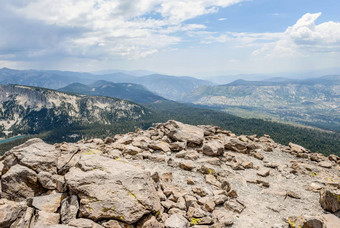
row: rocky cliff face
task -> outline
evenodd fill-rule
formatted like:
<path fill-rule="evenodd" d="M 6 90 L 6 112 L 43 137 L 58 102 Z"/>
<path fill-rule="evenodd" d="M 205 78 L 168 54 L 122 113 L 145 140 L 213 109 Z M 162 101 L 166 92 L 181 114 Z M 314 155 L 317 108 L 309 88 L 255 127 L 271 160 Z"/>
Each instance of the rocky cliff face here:
<path fill-rule="evenodd" d="M 340 158 L 333 155 L 326 157 L 320 154 L 315 154 L 296 144 L 285 146 L 276 143 L 268 136 L 261 137 L 244 135 L 238 136 L 228 131 L 212 126 L 193 126 L 174 121 L 169 121 L 156 127 L 110 138 L 49 145 L 38 139 L 31 139 L 24 144 L 9 151 L 0 159 L 1 178 L 0 227 L 37 227 L 61 228 L 84 227 L 109 228 L 138 227 L 151 228 L 220 227 L 261 228 L 265 227 L 276 228 L 288 227 L 335 228 L 340 226 Z"/>
<path fill-rule="evenodd" d="M 111 124 L 118 120 L 139 119 L 146 115 L 147 111 L 141 106 L 127 101 L 117 99 L 101 97 L 77 96 L 42 88 L 14 85 L 0 85 L 0 129 L 6 130 L 10 130 L 14 128 L 26 129 L 33 133 L 60 127 L 67 126 L 73 123 L 78 123 L 85 124 L 92 123 Z"/>

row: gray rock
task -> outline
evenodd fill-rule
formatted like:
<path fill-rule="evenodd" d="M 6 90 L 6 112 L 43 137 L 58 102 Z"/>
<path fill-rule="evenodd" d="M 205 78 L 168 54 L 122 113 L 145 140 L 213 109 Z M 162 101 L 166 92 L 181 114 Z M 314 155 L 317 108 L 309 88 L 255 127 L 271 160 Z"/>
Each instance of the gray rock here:
<path fill-rule="evenodd" d="M 54 146 L 47 144 L 40 139 L 37 138 L 29 140 L 25 143 L 19 146 L 15 147 L 10 151 L 6 153 L 5 157 L 9 156 L 9 155 L 13 154 L 16 159 L 18 163 L 31 169 L 37 172 L 45 171 L 54 174 L 57 172 L 57 157 L 58 153 Z"/>
<path fill-rule="evenodd" d="M 57 210 L 60 206 L 61 202 L 65 196 L 65 194 L 59 193 L 53 193 L 55 194 L 51 194 L 42 196 L 38 196 L 33 198 L 32 206 L 42 211 L 49 212 L 53 213 L 57 211 Z"/>
<path fill-rule="evenodd" d="M 189 223 L 182 215 L 176 214 L 172 214 L 165 222 L 165 228 L 187 228 L 189 227 Z"/>
<path fill-rule="evenodd" d="M 165 132 L 168 137 L 176 141 L 186 142 L 195 144 L 196 145 L 201 145 L 204 139 L 204 130 L 198 127 L 181 123 L 173 120 L 171 120 L 164 124 L 164 127 L 168 130 Z"/>
<path fill-rule="evenodd" d="M 222 208 L 221 208 L 213 211 L 212 216 L 215 223 L 219 223 L 224 225 L 227 226 L 232 225 L 234 222 L 233 213 Z"/>
<path fill-rule="evenodd" d="M 334 213 L 340 210 L 340 191 L 338 190 L 333 190 L 326 188 L 325 188 L 320 191 L 320 203 L 322 208 L 326 210 Z"/>
<path fill-rule="evenodd" d="M 52 190 L 57 190 L 60 192 L 64 192 L 67 190 L 66 187 L 65 180 L 63 176 L 54 174 L 53 176 L 51 173 L 45 172 L 40 172 L 37 177 L 42 186 L 47 189 Z"/>
<path fill-rule="evenodd" d="M 32 170 L 26 167 L 17 164 L 10 168 L 6 174 L 2 176 L 1 182 L 2 188 L 2 195 L 6 198 L 12 200 L 19 201 L 24 200 L 29 197 L 34 197 L 35 195 L 39 195 L 45 191 L 42 187 L 38 181 L 37 174 Z"/>
<path fill-rule="evenodd" d="M 65 177 L 69 189 L 80 197 L 80 216 L 97 220 L 102 219 L 117 219 L 131 224 L 136 222 L 145 214 L 152 212 L 158 212 L 161 208 L 160 201 L 149 172 L 144 171 L 134 166 L 127 163 L 114 160 L 94 154 L 92 155 L 82 156 L 78 164 L 78 168 L 72 167 Z"/>
<path fill-rule="evenodd" d="M 32 220 L 31 227 L 36 228 L 40 228 L 48 226 L 55 225 L 59 224 L 60 215 L 56 213 L 52 213 L 43 211 L 38 211 L 34 218 Z"/>
<path fill-rule="evenodd" d="M 61 214 L 61 222 L 64 224 L 68 224 L 71 220 L 76 219 L 77 214 L 79 209 L 79 205 L 78 198 L 76 195 L 71 195 L 63 200 L 61 203 L 60 216 Z"/>
<path fill-rule="evenodd" d="M 18 219 L 13 223 L 12 224 L 10 228 L 29 228 L 33 217 L 34 215 L 34 208 L 30 207 L 29 206 L 26 210 L 26 211 L 23 216 L 19 219 Z"/>
<path fill-rule="evenodd" d="M 7 200 L 8 199 L 0 199 L 0 227 L 8 227 L 18 218 L 21 213 L 23 213 L 26 207 L 26 205 L 25 204 Z"/>
<path fill-rule="evenodd" d="M 102 228 L 104 227 L 100 225 L 89 219 L 80 218 L 78 219 L 74 219 L 70 221 L 68 225 L 73 226 L 71 227 L 88 228 Z"/>
<path fill-rule="evenodd" d="M 154 216 L 153 216 L 150 215 L 146 217 L 140 220 L 136 226 L 136 228 L 164 228 L 164 225 L 162 223 L 158 222 Z"/>
<path fill-rule="evenodd" d="M 217 156 L 222 155 L 224 151 L 224 147 L 223 143 L 219 140 L 215 139 L 216 140 L 210 140 L 204 143 L 203 148 L 203 153 L 208 156 Z"/>

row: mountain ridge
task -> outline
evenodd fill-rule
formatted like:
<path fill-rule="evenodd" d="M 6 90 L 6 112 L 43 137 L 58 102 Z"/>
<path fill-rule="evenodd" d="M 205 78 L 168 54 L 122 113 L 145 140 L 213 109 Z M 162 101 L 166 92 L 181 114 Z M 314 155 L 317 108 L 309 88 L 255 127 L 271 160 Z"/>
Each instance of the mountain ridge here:
<path fill-rule="evenodd" d="M 109 82 L 104 80 L 100 80 L 87 85 L 79 83 L 73 83 L 65 87 L 58 89 L 59 91 L 68 92 L 79 94 L 83 94 L 93 96 L 102 96 L 113 97 L 128 100 L 139 103 L 147 103 L 160 101 L 166 99 L 153 93 L 148 90 L 143 86 L 138 84 L 130 83 L 117 83 Z"/>
<path fill-rule="evenodd" d="M 74 123 L 87 124 L 94 123 L 111 124 L 120 119 L 139 119 L 146 115 L 149 111 L 138 104 L 123 100 L 105 97 L 81 96 L 43 88 L 17 85 L 0 85 L 0 114 L 1 119 L 0 124 L 3 130 L 14 130 L 25 131 L 28 133 L 38 133 L 45 130 L 50 130 L 56 127 L 67 127 Z"/>

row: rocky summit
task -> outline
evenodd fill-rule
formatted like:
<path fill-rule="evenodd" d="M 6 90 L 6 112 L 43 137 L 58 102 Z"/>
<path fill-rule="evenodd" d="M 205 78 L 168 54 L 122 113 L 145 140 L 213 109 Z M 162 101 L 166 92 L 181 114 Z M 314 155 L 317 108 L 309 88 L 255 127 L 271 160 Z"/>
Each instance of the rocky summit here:
<path fill-rule="evenodd" d="M 75 227 L 92 228 L 119 228 L 134 227 L 143 228 L 228 227 L 251 228 L 340 228 L 340 157 L 333 155 L 326 157 L 318 153 L 313 153 L 298 145 L 292 143 L 288 146 L 277 144 L 267 135 L 262 137 L 242 135 L 238 136 L 229 131 L 213 126 L 193 126 L 174 121 L 168 121 L 151 128 L 121 135 L 117 135 L 113 138 L 84 140 L 75 143 L 47 144 L 40 139 L 33 139 L 6 152 L 0 160 L 1 180 L 0 219 L 0 227 L 21 228 L 71 228 Z"/>

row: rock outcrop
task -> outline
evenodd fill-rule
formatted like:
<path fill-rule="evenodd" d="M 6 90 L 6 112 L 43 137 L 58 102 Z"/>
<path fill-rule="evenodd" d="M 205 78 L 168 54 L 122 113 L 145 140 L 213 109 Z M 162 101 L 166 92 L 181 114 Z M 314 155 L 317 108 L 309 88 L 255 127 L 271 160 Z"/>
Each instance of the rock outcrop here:
<path fill-rule="evenodd" d="M 117 135 L 113 138 L 84 140 L 74 143 L 65 143 L 50 145 L 39 139 L 32 139 L 8 152 L 0 159 L 1 175 L 0 227 L 9 228 L 70 228 L 74 227 L 119 228 L 129 227 L 144 228 L 184 228 L 188 227 L 203 228 L 209 227 L 216 228 L 222 227 L 259 228 L 315 227 L 325 228 L 340 227 L 340 174 L 339 157 L 335 155 L 326 157 L 321 154 L 314 154 L 302 147 L 292 143 L 288 146 L 277 144 L 268 136 L 239 136 L 214 126 L 193 126 L 174 121 L 169 121 L 144 131 L 140 130 L 123 135 Z"/>

